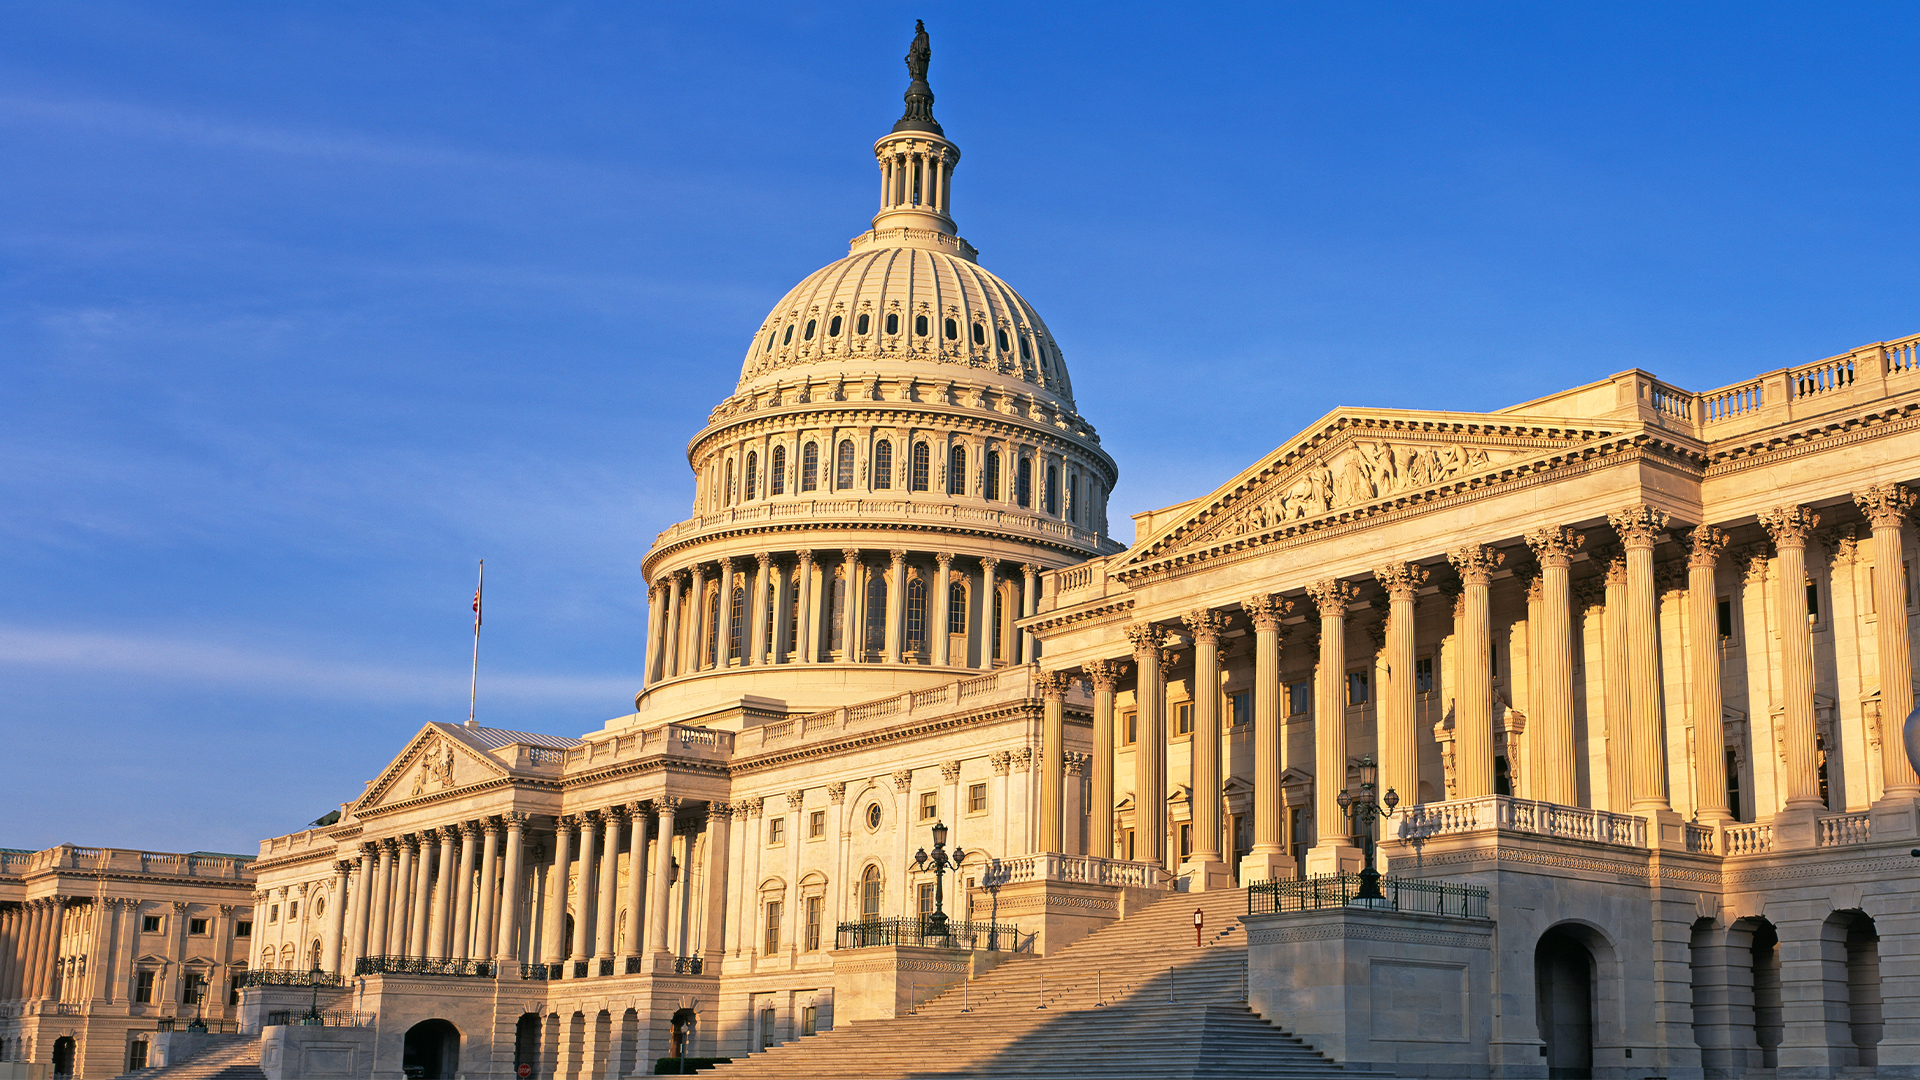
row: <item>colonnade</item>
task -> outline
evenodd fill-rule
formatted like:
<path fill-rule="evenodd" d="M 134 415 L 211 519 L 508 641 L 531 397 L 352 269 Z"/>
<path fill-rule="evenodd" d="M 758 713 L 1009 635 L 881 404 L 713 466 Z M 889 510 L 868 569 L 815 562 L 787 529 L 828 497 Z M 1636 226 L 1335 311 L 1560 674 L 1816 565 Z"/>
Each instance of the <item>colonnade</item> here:
<path fill-rule="evenodd" d="M 1004 563 L 995 557 L 959 558 L 948 552 L 868 551 L 849 548 L 820 557 L 808 549 L 699 563 L 661 575 L 649 593 L 648 681 L 652 682 L 718 668 L 817 663 L 913 663 L 986 669 L 1024 661 L 1035 655 L 1031 634 L 1014 632 L 1014 620 L 1035 613 L 1040 565 Z M 884 610 L 867 610 L 873 582 L 884 583 Z M 953 625 L 952 589 L 966 590 L 960 610 L 965 626 Z M 738 627 L 732 596 L 742 593 Z"/>
<path fill-rule="evenodd" d="M 60 989 L 61 930 L 74 897 L 52 896 L 28 900 L 0 911 L 0 1000 L 34 1000 L 54 997 Z"/>
<path fill-rule="evenodd" d="M 881 203 L 883 211 L 904 208 L 916 208 L 950 216 L 951 172 L 959 157 L 958 149 L 942 141 L 912 139 L 889 141 L 877 155 L 881 176 Z"/>
<path fill-rule="evenodd" d="M 1253 630 L 1254 830 L 1250 859 L 1274 869 L 1285 863 L 1281 646 L 1284 618 L 1298 609 L 1318 626 L 1312 724 L 1316 783 L 1311 800 L 1319 834 L 1305 871 L 1332 871 L 1351 853 L 1338 798 L 1348 781 L 1346 631 L 1362 582 L 1338 578 L 1302 583 L 1299 597 L 1261 591 L 1235 606 Z M 1134 798 L 1136 860 L 1166 863 L 1167 688 L 1169 629 L 1191 640 L 1194 686 L 1191 780 L 1193 792 L 1222 792 L 1221 701 L 1219 686 L 1219 639 L 1232 609 L 1200 608 L 1169 627 L 1153 621 L 1127 627 L 1132 656 L 1087 662 L 1081 670 L 1093 687 L 1092 803 L 1114 807 L 1114 700 L 1130 667 L 1137 699 Z M 1664 510 L 1640 504 L 1612 513 L 1607 520 L 1618 545 L 1593 550 L 1605 569 L 1606 657 L 1611 670 L 1607 704 L 1617 807 L 1658 820 L 1673 819 L 1666 762 L 1654 548 L 1671 524 Z M 1538 798 L 1568 805 L 1577 804 L 1574 657 L 1576 599 L 1570 565 L 1588 537 L 1558 525 L 1522 537 L 1538 566 L 1528 568 L 1530 648 L 1537 672 L 1528 699 Z M 1490 589 L 1508 554 L 1490 545 L 1470 544 L 1444 553 L 1458 577 L 1441 588 L 1454 599 L 1453 745 L 1446 798 L 1466 799 L 1495 794 L 1495 708 Z M 1784 707 L 1783 808 L 1788 814 L 1823 809 L 1818 790 L 1812 645 L 1807 606 L 1805 548 L 1820 516 L 1807 506 L 1786 506 L 1758 515 L 1777 552 L 1773 588 Z M 1387 599 L 1384 632 L 1377 637 L 1386 684 L 1376 691 L 1379 784 L 1414 802 L 1419 790 L 1414 604 L 1432 571 L 1418 562 L 1378 566 L 1369 576 Z M 1688 704 L 1698 745 L 1717 748 L 1723 742 L 1714 571 L 1729 539 L 1721 528 L 1702 526 L 1674 533 L 1685 544 L 1692 662 Z M 1881 484 L 1853 497 L 1870 522 L 1875 563 L 1879 611 L 1904 613 L 1906 585 L 1900 574 L 1904 521 L 1917 500 L 1908 488 Z M 1058 721 L 1067 682 L 1064 674 L 1040 680 L 1043 701 L 1042 850 L 1059 850 L 1065 765 Z M 1896 725 L 1914 700 L 1906 619 L 1876 620 L 1882 707 Z M 1699 753 L 1697 811 L 1702 822 L 1731 821 L 1723 755 Z M 1211 813 L 1194 806 L 1189 866 L 1219 864 L 1224 852 L 1219 796 Z M 1884 762 L 1884 798 L 1920 797 L 1920 780 L 1897 746 L 1897 727 Z M 1113 857 L 1111 818 L 1092 824 L 1090 855 Z"/>

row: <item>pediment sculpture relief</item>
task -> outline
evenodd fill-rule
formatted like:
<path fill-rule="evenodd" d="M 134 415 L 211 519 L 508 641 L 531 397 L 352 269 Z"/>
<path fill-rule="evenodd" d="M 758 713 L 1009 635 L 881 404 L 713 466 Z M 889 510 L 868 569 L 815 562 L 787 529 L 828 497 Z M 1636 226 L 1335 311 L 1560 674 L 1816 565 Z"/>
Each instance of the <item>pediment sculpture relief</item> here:
<path fill-rule="evenodd" d="M 1516 455 L 1515 451 L 1453 444 L 1427 445 L 1380 441 L 1359 441 L 1300 467 L 1250 495 L 1245 505 L 1207 535 L 1243 535 L 1411 491 L 1428 489 L 1453 479 L 1482 472 Z"/>
<path fill-rule="evenodd" d="M 417 796 L 425 794 L 431 784 L 436 783 L 441 790 L 452 786 L 454 777 L 455 750 L 451 744 L 441 736 L 429 736 L 422 751 L 422 761 L 410 795 Z"/>

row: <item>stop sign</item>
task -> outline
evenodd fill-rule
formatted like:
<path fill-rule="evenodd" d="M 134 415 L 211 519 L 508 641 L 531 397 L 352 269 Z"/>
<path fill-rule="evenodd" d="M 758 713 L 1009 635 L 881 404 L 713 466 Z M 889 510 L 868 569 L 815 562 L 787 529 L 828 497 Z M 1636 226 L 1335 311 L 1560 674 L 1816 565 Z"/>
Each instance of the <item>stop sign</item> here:
<path fill-rule="evenodd" d="M 527 1080 L 532 1074 L 532 1068 L 531 1064 L 525 1063 L 521 1063 L 516 1066 L 516 1075 L 523 1080 Z"/>

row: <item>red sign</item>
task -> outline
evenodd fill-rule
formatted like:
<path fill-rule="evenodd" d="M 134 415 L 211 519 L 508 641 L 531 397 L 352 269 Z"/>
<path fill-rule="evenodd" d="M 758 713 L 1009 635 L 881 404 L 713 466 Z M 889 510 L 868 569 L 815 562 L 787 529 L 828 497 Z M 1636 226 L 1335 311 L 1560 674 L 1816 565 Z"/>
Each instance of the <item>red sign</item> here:
<path fill-rule="evenodd" d="M 523 1080 L 527 1080 L 532 1074 L 533 1070 L 531 1064 L 525 1063 L 521 1063 L 516 1066 L 516 1075 Z"/>

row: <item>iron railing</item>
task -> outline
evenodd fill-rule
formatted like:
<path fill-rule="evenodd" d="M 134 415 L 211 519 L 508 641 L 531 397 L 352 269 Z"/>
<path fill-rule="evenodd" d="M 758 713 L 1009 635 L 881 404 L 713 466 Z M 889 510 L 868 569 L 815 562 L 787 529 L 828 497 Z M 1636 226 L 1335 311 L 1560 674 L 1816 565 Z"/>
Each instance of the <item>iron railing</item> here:
<path fill-rule="evenodd" d="M 297 1010 L 277 1010 L 266 1013 L 264 1026 L 310 1026 L 353 1027 L 360 1026 L 356 1014 L 339 1012 L 325 1013 L 313 1013 Z"/>
<path fill-rule="evenodd" d="M 637 955 L 630 955 L 625 958 L 624 973 L 631 975 L 644 973 L 646 969 L 643 956 Z"/>
<path fill-rule="evenodd" d="M 543 963 L 523 963 L 520 967 L 520 976 L 522 980 L 539 981 L 547 981 L 550 977 L 550 965 Z"/>
<path fill-rule="evenodd" d="M 355 974 L 412 975 L 488 978 L 494 977 L 496 966 L 493 961 L 469 959 L 438 959 L 402 956 L 370 956 L 359 958 L 355 964 Z"/>
<path fill-rule="evenodd" d="M 322 971 L 316 976 L 313 971 L 287 970 L 265 970 L 255 969 L 246 971 L 241 978 L 240 985 L 244 987 L 273 986 L 290 986 L 304 988 L 315 986 L 337 988 L 344 985 L 344 979 L 338 974 Z"/>
<path fill-rule="evenodd" d="M 674 974 L 682 974 L 698 975 L 703 973 L 704 966 L 702 957 L 695 955 L 690 956 L 676 956 L 674 960 Z"/>
<path fill-rule="evenodd" d="M 590 962 L 585 960 L 581 960 L 572 962 L 571 977 L 577 979 L 588 977 L 590 968 Z"/>
<path fill-rule="evenodd" d="M 932 920 L 922 917 L 907 918 L 880 918 L 838 924 L 837 947 L 842 949 L 884 946 L 923 946 L 965 949 L 975 951 L 1018 951 L 1021 937 L 1016 926 L 1008 924 L 950 921 L 945 923 L 944 932 L 936 932 Z"/>
<path fill-rule="evenodd" d="M 1487 919 L 1489 890 L 1483 887 L 1384 877 L 1378 883 L 1384 899 L 1356 899 L 1361 883 L 1360 875 L 1343 873 L 1288 880 L 1256 882 L 1248 890 L 1248 914 L 1266 914 L 1320 910 L 1345 907 Z"/>
<path fill-rule="evenodd" d="M 612 958 L 599 958 L 597 962 L 597 970 L 599 976 L 611 976 L 615 974 L 615 969 L 616 961 Z"/>

